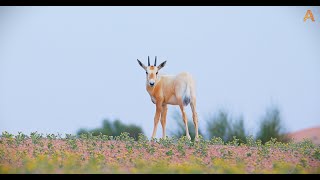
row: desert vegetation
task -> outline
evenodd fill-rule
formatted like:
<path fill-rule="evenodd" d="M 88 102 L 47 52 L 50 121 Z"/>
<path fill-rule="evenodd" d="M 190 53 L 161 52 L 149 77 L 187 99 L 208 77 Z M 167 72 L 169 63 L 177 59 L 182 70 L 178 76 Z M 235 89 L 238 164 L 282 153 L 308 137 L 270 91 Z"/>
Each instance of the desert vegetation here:
<path fill-rule="evenodd" d="M 285 127 L 282 121 L 280 111 L 274 107 L 268 109 L 259 121 L 257 134 L 253 135 L 248 133 L 242 116 L 233 116 L 225 110 L 220 110 L 206 120 L 206 129 L 199 129 L 200 141 L 187 140 L 182 119 L 178 111 L 172 115 L 177 123 L 176 129 L 169 132 L 170 136 L 163 139 L 150 139 L 143 133 L 142 128 L 134 124 L 126 125 L 119 120 L 113 121 L 106 119 L 102 122 L 102 127 L 91 129 L 80 128 L 76 135 L 68 134 L 43 134 L 36 132 L 27 135 L 20 132 L 15 135 L 3 131 L 0 138 L 0 174 L 13 173 L 286 173 L 320 173 L 320 146 L 307 139 L 298 143 L 292 141 L 286 136 Z M 195 135 L 192 119 L 188 118 L 191 138 Z"/>
<path fill-rule="evenodd" d="M 100 134 L 112 136 L 118 136 L 123 132 L 127 132 L 131 138 L 132 136 L 136 141 L 138 138 L 138 136 L 141 132 L 143 135 L 143 131 L 142 128 L 136 125 L 132 124 L 128 125 L 124 124 L 118 119 L 117 119 L 114 121 L 113 122 L 108 119 L 104 119 L 102 123 L 102 127 L 93 129 L 89 129 L 80 128 L 77 133 L 78 136 L 85 133 L 90 133 L 94 136 L 96 136 Z"/>
<path fill-rule="evenodd" d="M 236 137 L 231 141 L 225 142 L 220 138 L 213 138 L 209 140 L 203 139 L 201 135 L 199 142 L 190 141 L 184 136 L 180 138 L 173 137 L 169 137 L 165 139 L 154 139 L 150 140 L 141 133 L 136 141 L 126 133 L 122 133 L 118 136 L 113 136 L 103 135 L 93 136 L 92 133 L 81 134 L 79 137 L 68 134 L 63 137 L 60 135 L 48 134 L 45 136 L 36 132 L 26 135 L 21 133 L 14 135 L 3 131 L 0 141 L 0 173 L 320 173 L 320 147 L 315 145 L 310 141 L 306 140 L 300 143 L 295 143 L 291 142 L 285 143 L 272 139 L 263 144 L 261 140 L 256 141 L 250 136 L 246 137 L 246 143 L 241 143 Z"/>
<path fill-rule="evenodd" d="M 260 119 L 256 121 L 258 129 L 255 134 L 251 134 L 247 131 L 247 127 L 245 125 L 243 116 L 240 115 L 236 116 L 231 114 L 228 110 L 224 109 L 220 109 L 210 116 L 204 121 L 206 129 L 199 129 L 199 133 L 206 139 L 219 138 L 226 142 L 232 141 L 236 137 L 242 143 L 247 143 L 247 136 L 252 136 L 256 141 L 260 139 L 263 144 L 272 139 L 276 139 L 281 142 L 289 142 L 290 138 L 287 136 L 287 132 L 281 116 L 280 109 L 276 106 L 272 105 L 266 109 L 266 113 L 262 115 Z M 185 135 L 185 129 L 181 115 L 178 111 L 175 111 L 172 117 L 176 123 L 176 129 L 170 131 L 170 134 L 177 137 L 181 137 Z M 191 137 L 194 137 L 194 128 L 193 123 L 191 117 L 188 117 L 188 125 Z"/>

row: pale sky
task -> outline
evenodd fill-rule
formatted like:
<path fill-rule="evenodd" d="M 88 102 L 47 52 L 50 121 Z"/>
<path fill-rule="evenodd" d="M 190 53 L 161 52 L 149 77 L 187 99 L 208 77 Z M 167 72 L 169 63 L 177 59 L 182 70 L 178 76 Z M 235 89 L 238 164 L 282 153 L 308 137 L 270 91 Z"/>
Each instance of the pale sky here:
<path fill-rule="evenodd" d="M 75 133 L 80 127 L 93 128 L 101 126 L 103 118 L 118 118 L 125 123 L 132 123 L 142 127 L 147 136 L 151 136 L 155 109 L 145 88 L 145 73 L 135 59 L 139 59 L 147 65 L 147 55 L 154 61 L 154 56 L 158 56 L 158 63 L 167 60 L 167 65 L 160 71 L 165 74 L 176 74 L 183 71 L 191 73 L 196 81 L 197 97 L 197 106 L 200 128 L 205 129 L 207 117 L 221 108 L 227 109 L 235 116 L 243 115 L 246 127 L 254 135 L 258 123 L 270 104 L 278 104 L 288 131 L 294 131 L 320 125 L 320 7 L 315 7 L 140 7 L 0 7 L 0 132 L 7 131 L 13 133 L 20 131 L 27 134 L 34 131 L 42 133 Z M 171 113 L 179 107 L 169 106 L 167 121 L 167 130 L 174 130 L 175 123 Z M 316 22 L 302 22 L 307 9 L 312 9 Z M 157 137 L 161 137 L 162 131 L 159 123 Z M 189 107 L 186 113 L 191 114 Z"/>

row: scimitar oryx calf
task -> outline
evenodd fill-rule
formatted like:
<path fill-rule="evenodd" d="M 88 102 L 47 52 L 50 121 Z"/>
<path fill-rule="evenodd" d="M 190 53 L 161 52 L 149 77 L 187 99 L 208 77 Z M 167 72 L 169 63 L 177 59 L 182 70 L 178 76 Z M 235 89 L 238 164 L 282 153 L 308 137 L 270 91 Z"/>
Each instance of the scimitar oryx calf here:
<path fill-rule="evenodd" d="M 156 58 L 153 66 L 150 66 L 150 61 L 148 55 L 148 66 L 146 66 L 141 62 L 137 58 L 138 64 L 144 69 L 146 73 L 146 89 L 150 96 L 152 101 L 156 106 L 156 112 L 154 118 L 154 127 L 152 135 L 152 138 L 155 138 L 158 124 L 161 114 L 161 122 L 162 128 L 163 138 L 166 138 L 166 125 L 167 105 L 179 105 L 180 109 L 182 113 L 182 117 L 185 125 L 187 139 L 191 140 L 189 133 L 188 126 L 188 122 L 184 106 L 186 106 L 190 104 L 193 116 L 193 120 L 195 129 L 195 140 L 198 141 L 198 118 L 196 110 L 196 106 L 195 85 L 194 81 L 192 77 L 189 73 L 183 72 L 177 75 L 158 75 L 158 71 L 166 65 L 166 61 L 162 62 L 160 65 L 156 66 Z"/>

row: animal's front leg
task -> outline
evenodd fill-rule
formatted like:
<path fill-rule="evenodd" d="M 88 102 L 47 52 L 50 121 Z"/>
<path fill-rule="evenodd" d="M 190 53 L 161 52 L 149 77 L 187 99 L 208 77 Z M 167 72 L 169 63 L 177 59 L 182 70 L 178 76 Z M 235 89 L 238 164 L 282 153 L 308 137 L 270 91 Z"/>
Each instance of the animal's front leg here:
<path fill-rule="evenodd" d="M 166 136 L 166 120 L 167 110 L 167 106 L 165 103 L 162 107 L 161 118 L 162 131 L 163 135 L 162 138 L 164 138 L 165 140 Z"/>
<path fill-rule="evenodd" d="M 154 127 L 153 131 L 152 138 L 155 138 L 158 124 L 160 119 L 160 114 L 162 111 L 162 102 L 157 102 L 156 105 L 156 111 L 154 119 Z"/>

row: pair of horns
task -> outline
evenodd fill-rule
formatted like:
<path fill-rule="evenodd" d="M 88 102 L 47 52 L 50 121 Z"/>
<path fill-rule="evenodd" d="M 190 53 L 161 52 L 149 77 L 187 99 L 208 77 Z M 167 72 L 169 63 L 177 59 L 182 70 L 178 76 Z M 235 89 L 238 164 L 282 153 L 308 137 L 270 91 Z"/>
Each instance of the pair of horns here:
<path fill-rule="evenodd" d="M 156 66 L 157 56 L 155 56 L 155 59 L 154 66 Z M 150 60 L 148 55 L 148 66 L 150 66 Z"/>

